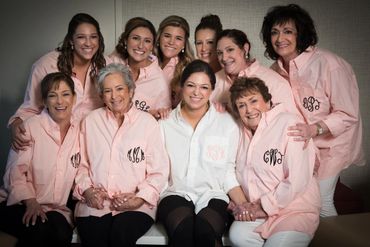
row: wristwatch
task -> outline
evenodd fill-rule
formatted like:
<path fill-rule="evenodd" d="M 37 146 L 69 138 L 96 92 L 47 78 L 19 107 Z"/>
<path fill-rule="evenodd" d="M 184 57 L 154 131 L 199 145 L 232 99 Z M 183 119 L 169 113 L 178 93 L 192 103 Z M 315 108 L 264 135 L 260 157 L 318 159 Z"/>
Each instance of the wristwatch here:
<path fill-rule="evenodd" d="M 317 136 L 323 134 L 324 131 L 322 127 L 319 123 L 314 124 L 316 125 L 317 129 Z"/>

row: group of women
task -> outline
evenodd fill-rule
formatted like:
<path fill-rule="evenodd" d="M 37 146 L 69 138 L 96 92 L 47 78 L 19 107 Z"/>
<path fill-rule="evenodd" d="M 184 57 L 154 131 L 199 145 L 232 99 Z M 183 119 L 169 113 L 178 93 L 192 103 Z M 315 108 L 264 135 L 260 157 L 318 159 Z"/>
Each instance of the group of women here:
<path fill-rule="evenodd" d="M 244 31 L 233 29 L 223 30 L 219 16 L 205 15 L 195 30 L 196 60 L 189 41 L 190 28 L 186 20 L 178 16 L 170 16 L 161 21 L 157 33 L 151 21 L 137 16 L 128 21 L 115 49 L 109 56 L 104 56 L 104 42 L 97 20 L 86 14 L 77 14 L 70 21 L 67 34 L 61 46 L 42 57 L 33 65 L 24 102 L 9 121 L 13 139 L 5 174 L 0 207 L 0 229 L 17 237 L 21 246 L 70 246 L 73 225 L 76 225 L 83 246 L 135 246 L 136 241 L 157 221 L 165 226 L 170 246 L 222 246 L 222 236 L 229 227 L 232 246 L 308 246 L 319 223 L 319 216 L 336 215 L 333 199 L 335 186 L 341 170 L 361 159 L 361 123 L 357 82 L 349 64 L 334 54 L 317 48 L 317 35 L 313 21 L 308 13 L 296 4 L 272 7 L 264 18 L 261 33 L 267 56 L 276 62 L 268 69 L 251 56 L 251 45 Z M 68 203 L 70 193 L 77 202 L 73 212 Z"/>

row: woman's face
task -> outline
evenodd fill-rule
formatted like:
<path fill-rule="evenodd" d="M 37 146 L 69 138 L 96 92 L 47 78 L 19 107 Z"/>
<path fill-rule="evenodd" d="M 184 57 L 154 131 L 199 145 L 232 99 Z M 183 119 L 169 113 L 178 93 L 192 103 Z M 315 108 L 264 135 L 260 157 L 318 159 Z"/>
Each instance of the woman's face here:
<path fill-rule="evenodd" d="M 127 46 L 127 51 L 129 55 L 129 63 L 132 62 L 140 64 L 144 65 L 139 67 L 143 67 L 146 66 L 147 60 L 153 49 L 153 45 L 154 39 L 153 35 L 148 28 L 144 27 L 140 27 L 133 29 L 129 35 L 126 42 Z"/>
<path fill-rule="evenodd" d="M 234 76 L 239 74 L 243 70 L 247 67 L 246 54 L 248 54 L 249 49 L 249 45 L 246 43 L 242 49 L 237 46 L 231 38 L 227 37 L 222 37 L 217 43 L 217 54 L 219 62 L 224 69 L 226 74 Z"/>
<path fill-rule="evenodd" d="M 52 119 L 57 123 L 69 122 L 72 114 L 72 109 L 75 102 L 75 97 L 71 89 L 65 81 L 60 81 L 58 85 L 56 84 L 50 89 L 44 102 L 45 106 L 48 110 L 48 112 Z"/>
<path fill-rule="evenodd" d="M 209 78 L 207 74 L 203 72 L 195 72 L 189 76 L 186 80 L 182 89 L 182 97 L 185 105 L 188 109 L 193 110 L 200 110 L 206 108 L 212 91 L 211 83 Z"/>
<path fill-rule="evenodd" d="M 73 36 L 72 41 L 74 48 L 74 50 L 73 50 L 75 58 L 77 57 L 80 60 L 86 62 L 91 60 L 98 50 L 99 46 L 99 36 L 97 31 L 94 25 L 87 23 L 82 23 L 77 27 L 74 35 Z"/>
<path fill-rule="evenodd" d="M 283 60 L 288 62 L 293 59 L 299 55 L 297 48 L 297 32 L 294 21 L 290 21 L 283 24 L 278 25 L 274 25 L 271 30 L 271 42 L 274 50 Z"/>
<path fill-rule="evenodd" d="M 216 34 L 214 30 L 208 29 L 201 29 L 196 32 L 195 39 L 195 46 L 197 54 L 197 57 L 201 60 L 208 63 L 212 63 L 213 61 L 217 60 L 216 47 L 216 43 L 215 38 L 216 40 Z"/>
<path fill-rule="evenodd" d="M 102 97 L 103 101 L 108 108 L 115 114 L 121 114 L 127 112 L 130 108 L 131 102 L 133 95 L 133 91 L 129 89 L 124 80 L 121 74 L 117 73 L 114 73 L 107 76 L 106 77 L 103 82 Z"/>
<path fill-rule="evenodd" d="M 160 41 L 160 48 L 163 54 L 164 58 L 170 59 L 177 56 L 181 51 L 181 50 L 185 48 L 185 31 L 180 27 L 170 26 L 168 26 L 164 28 L 162 34 L 161 32 L 159 43 Z"/>
<path fill-rule="evenodd" d="M 237 109 L 240 117 L 245 127 L 254 131 L 256 130 L 260 121 L 262 117 L 262 113 L 270 110 L 270 101 L 266 102 L 260 92 L 252 91 L 253 92 L 248 92 L 243 96 L 237 99 L 235 103 Z"/>

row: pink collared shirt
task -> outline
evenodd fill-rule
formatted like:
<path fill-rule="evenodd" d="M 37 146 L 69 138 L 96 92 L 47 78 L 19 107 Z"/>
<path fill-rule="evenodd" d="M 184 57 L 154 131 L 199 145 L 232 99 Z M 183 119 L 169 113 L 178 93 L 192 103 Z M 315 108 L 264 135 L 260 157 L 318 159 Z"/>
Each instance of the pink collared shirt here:
<path fill-rule="evenodd" d="M 124 116 L 124 121 L 120 127 L 112 112 L 105 107 L 102 107 L 91 112 L 82 123 L 81 138 L 82 161 L 76 179 L 76 185 L 74 194 L 77 198 L 82 199 L 82 195 L 85 190 L 91 187 L 96 187 L 103 188 L 111 198 L 116 193 L 136 193 L 136 196 L 144 199 L 145 203 L 134 211 L 141 211 L 150 215 L 153 219 L 155 216 L 159 194 L 168 180 L 169 168 L 169 163 L 166 151 L 163 144 L 158 123 L 150 114 L 141 111 L 132 106 Z M 81 201 L 76 205 L 75 216 L 79 217 L 94 216 L 101 216 L 110 213 L 116 215 L 121 211 L 111 211 L 109 207 L 111 202 L 107 199 L 104 204 L 104 209 L 100 210 L 88 207 L 87 204 Z"/>
<path fill-rule="evenodd" d="M 166 79 L 168 85 L 170 85 L 172 79 L 173 79 L 176 67 L 177 63 L 178 65 L 179 60 L 178 56 L 171 58 L 170 60 L 165 66 L 162 70 Z"/>
<path fill-rule="evenodd" d="M 137 109 L 148 112 L 150 110 L 156 110 L 162 108 L 170 108 L 171 106 L 170 90 L 169 86 L 166 82 L 165 76 L 158 63 L 157 57 L 151 55 L 148 59 L 152 62 L 148 66 L 140 69 L 139 76 L 135 83 L 136 86 L 134 95 L 133 100 L 134 105 Z M 115 51 L 109 56 L 114 62 L 123 64 L 128 66 L 127 61 L 124 61 Z"/>
<path fill-rule="evenodd" d="M 25 135 L 32 140 L 32 146 L 26 150 L 17 153 L 11 149 L 8 159 L 6 170 L 4 177 L 4 184 L 5 188 L 8 192 L 7 205 L 14 205 L 26 199 L 35 198 L 42 206 L 45 211 L 55 210 L 63 214 L 72 225 L 72 212 L 66 206 L 67 201 L 72 188 L 77 169 L 80 163 L 79 132 L 79 125 L 78 121 L 71 121 L 71 125 L 63 142 L 61 142 L 60 131 L 59 127 L 51 118 L 45 109 L 40 114 L 27 119 L 24 123 L 26 131 Z"/>
<path fill-rule="evenodd" d="M 310 47 L 304 52 L 303 52 L 289 63 L 289 75 L 282 66 L 282 62 L 280 59 L 272 65 L 272 68 L 288 80 L 289 80 L 297 106 L 308 124 L 316 123 L 321 120 L 327 125 L 332 135 L 323 135 L 314 138 L 314 142 L 319 150 L 320 164 L 318 175 L 321 180 L 339 174 L 341 170 L 354 163 L 363 163 L 362 140 L 362 123 L 359 108 L 359 91 L 355 75 L 350 65 L 341 58 L 334 54 L 324 50 L 314 47 Z"/>
<path fill-rule="evenodd" d="M 40 113 L 44 107 L 41 94 L 40 85 L 41 81 L 48 73 L 57 72 L 59 71 L 57 65 L 57 60 L 60 53 L 56 51 L 51 51 L 40 58 L 33 64 L 29 78 L 24 98 L 24 101 L 13 116 L 9 119 L 8 125 L 10 125 L 17 117 L 23 120 Z M 73 110 L 74 117 L 77 119 L 82 119 L 86 114 L 92 110 L 102 106 L 103 105 L 102 101 L 97 92 L 95 85 L 91 80 L 89 74 L 91 70 L 91 65 L 88 70 L 84 88 L 82 82 L 74 76 L 70 76 L 73 79 L 77 98 Z M 110 59 L 106 58 L 107 64 L 110 63 Z"/>
<path fill-rule="evenodd" d="M 241 127 L 242 136 L 239 146 L 237 162 L 237 177 L 248 199 L 252 202 L 261 199 L 261 205 L 268 215 L 268 217 L 262 225 L 256 228 L 256 232 L 259 232 L 263 238 L 267 238 L 274 233 L 281 231 L 298 231 L 313 235 L 318 226 L 319 221 L 320 199 L 320 195 L 317 181 L 313 174 L 315 162 L 315 150 L 312 140 L 309 144 L 307 148 L 303 149 L 303 142 L 295 142 L 292 137 L 287 136 L 287 127 L 295 124 L 300 121 L 299 117 L 286 111 L 281 104 L 275 106 L 269 111 L 264 113 L 253 137 L 249 131 Z"/>
<path fill-rule="evenodd" d="M 295 105 L 293 95 L 288 82 L 278 74 L 274 71 L 261 65 L 256 59 L 252 64 L 249 65 L 246 69 L 239 72 L 238 77 L 256 77 L 264 81 L 269 90 L 269 91 L 272 96 L 272 101 L 274 104 L 283 103 L 287 111 L 300 115 Z M 230 105 L 230 94 L 229 90 L 233 83 L 230 77 L 226 75 L 225 70 L 221 69 L 220 71 L 216 73 L 216 83 L 215 88 L 211 96 L 211 101 Z"/>

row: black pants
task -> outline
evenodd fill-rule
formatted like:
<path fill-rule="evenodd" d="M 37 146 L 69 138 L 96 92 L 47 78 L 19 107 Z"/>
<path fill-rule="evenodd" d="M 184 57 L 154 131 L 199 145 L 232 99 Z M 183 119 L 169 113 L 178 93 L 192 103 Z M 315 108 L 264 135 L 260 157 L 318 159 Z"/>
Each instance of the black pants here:
<path fill-rule="evenodd" d="M 161 200 L 158 207 L 158 221 L 164 225 L 169 238 L 169 245 L 176 247 L 184 246 L 185 247 L 197 246 L 202 247 L 207 247 L 222 246 L 222 236 L 227 228 L 229 220 L 229 216 L 227 210 L 227 204 L 224 200 L 214 199 L 210 200 L 207 207 L 203 208 L 198 214 L 194 214 L 194 204 L 191 202 L 180 196 L 169 196 Z"/>
<path fill-rule="evenodd" d="M 77 228 L 81 241 L 82 247 L 120 247 L 135 246 L 138 239 L 147 232 L 154 222 L 154 220 L 148 215 L 142 212 L 132 211 L 128 211 L 112 216 L 112 214 L 107 214 L 101 217 L 90 216 L 88 217 L 77 217 L 76 222 Z"/>
<path fill-rule="evenodd" d="M 16 237 L 18 240 L 17 246 L 39 246 L 44 247 L 55 246 L 62 247 L 71 246 L 73 230 L 71 226 L 66 219 L 61 213 L 54 211 L 50 211 L 46 213 L 48 220 L 43 223 L 38 216 L 35 226 L 30 224 L 28 227 L 21 222 L 26 209 L 25 205 L 18 205 L 6 206 L 6 202 L 0 203 L 0 230 Z"/>

